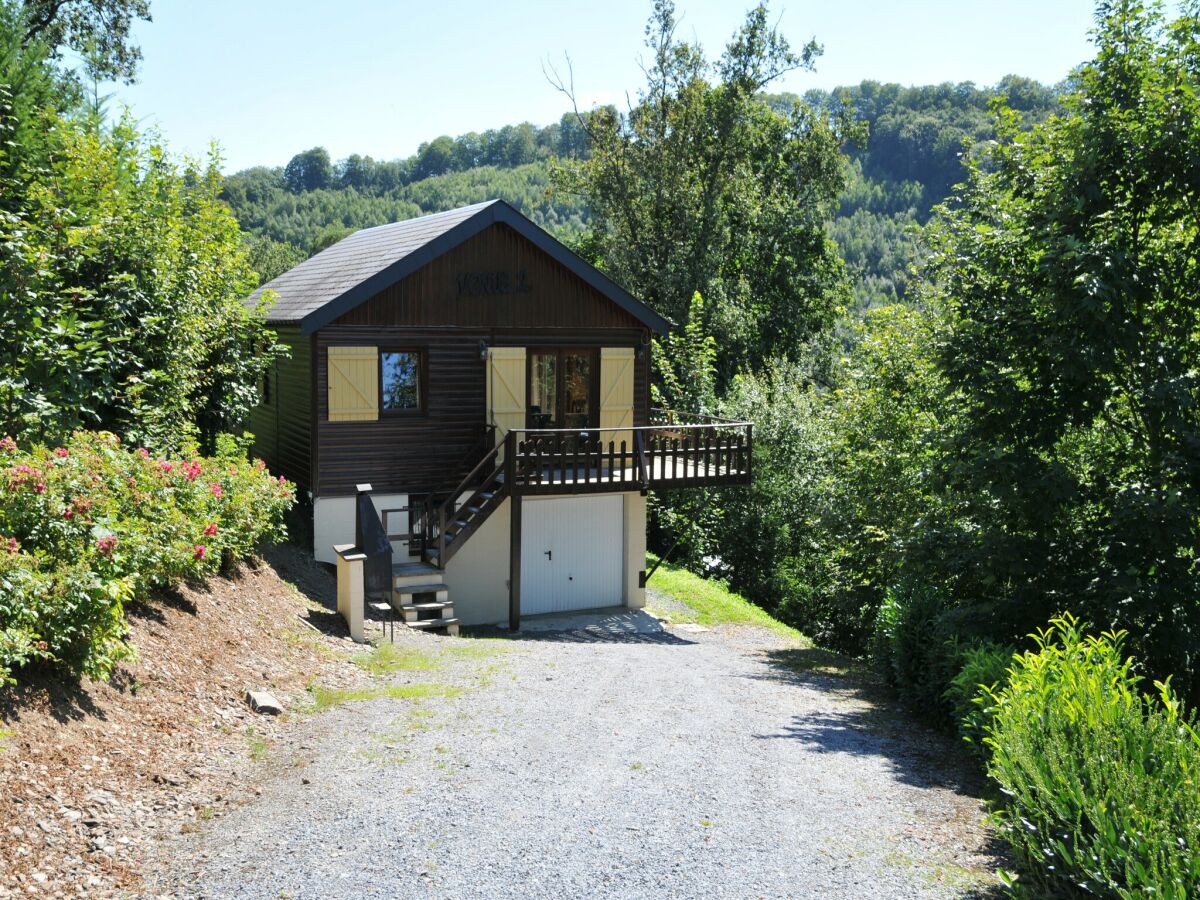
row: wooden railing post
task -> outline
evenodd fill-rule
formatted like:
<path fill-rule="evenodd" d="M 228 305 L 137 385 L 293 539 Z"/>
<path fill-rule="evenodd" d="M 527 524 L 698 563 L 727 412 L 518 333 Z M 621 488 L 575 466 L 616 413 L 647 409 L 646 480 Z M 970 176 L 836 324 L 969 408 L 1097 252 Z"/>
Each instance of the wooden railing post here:
<path fill-rule="evenodd" d="M 444 569 L 446 564 L 446 508 L 444 504 L 439 506 L 438 515 L 438 563 L 439 567 Z"/>
<path fill-rule="evenodd" d="M 518 631 L 520 626 L 521 592 L 521 548 L 522 526 L 522 496 L 516 480 L 515 450 L 516 446 L 515 432 L 511 431 L 505 437 L 505 476 L 510 504 L 510 542 L 509 621 L 510 631 Z"/>
<path fill-rule="evenodd" d="M 753 444 L 753 423 L 749 423 L 746 427 L 747 442 L 746 461 L 746 475 L 748 480 L 752 480 Z"/>
<path fill-rule="evenodd" d="M 634 435 L 634 440 L 638 466 L 640 486 L 640 492 L 643 496 L 647 493 L 649 485 L 649 476 L 646 463 L 644 441 L 640 430 L 635 430 Z"/>

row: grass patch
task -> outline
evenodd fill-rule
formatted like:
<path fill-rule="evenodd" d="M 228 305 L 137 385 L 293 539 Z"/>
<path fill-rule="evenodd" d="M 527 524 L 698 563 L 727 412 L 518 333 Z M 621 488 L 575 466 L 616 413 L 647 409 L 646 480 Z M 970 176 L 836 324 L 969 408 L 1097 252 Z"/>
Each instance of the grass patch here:
<path fill-rule="evenodd" d="M 350 661 L 372 675 L 380 675 L 402 671 L 429 670 L 437 667 L 437 661 L 432 657 L 418 650 L 386 642 L 378 645 L 371 651 L 355 654 Z"/>
<path fill-rule="evenodd" d="M 8 748 L 4 741 L 13 736 L 15 732 L 10 729 L 0 729 L 0 752 L 5 752 Z"/>
<path fill-rule="evenodd" d="M 256 761 L 260 761 L 266 757 L 268 746 L 266 741 L 262 736 L 258 735 L 254 726 L 248 726 L 246 731 L 249 753 L 252 759 Z"/>
<path fill-rule="evenodd" d="M 358 702 L 379 699 L 416 699 L 432 697 L 453 697 L 462 692 L 461 688 L 437 684 L 420 683 L 416 684 L 384 686 L 354 690 L 340 690 L 316 684 L 309 687 L 312 702 L 306 711 L 317 712 L 348 702 Z"/>
<path fill-rule="evenodd" d="M 479 637 L 463 634 L 452 641 L 444 642 L 442 646 L 444 651 L 460 658 L 477 659 L 484 659 L 510 651 L 513 647 L 510 638 L 499 638 Z"/>
<path fill-rule="evenodd" d="M 763 609 L 730 590 L 722 583 L 706 579 L 664 562 L 655 573 L 650 585 L 652 589 L 667 595 L 687 607 L 687 611 L 671 611 L 670 618 L 676 622 L 688 622 L 704 625 L 737 624 L 764 627 L 784 636 L 806 643 L 811 643 L 801 632 L 775 619 Z M 648 553 L 647 562 L 651 566 L 658 558 Z"/>

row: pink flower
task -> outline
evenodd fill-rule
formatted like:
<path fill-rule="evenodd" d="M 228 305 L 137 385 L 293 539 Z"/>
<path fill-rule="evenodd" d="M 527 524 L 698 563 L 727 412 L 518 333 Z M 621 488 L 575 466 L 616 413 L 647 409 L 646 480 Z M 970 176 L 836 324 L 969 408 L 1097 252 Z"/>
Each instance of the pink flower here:
<path fill-rule="evenodd" d="M 284 476 L 280 475 L 277 480 L 279 484 L 285 484 L 286 480 Z"/>
<path fill-rule="evenodd" d="M 150 454 L 147 448 L 143 447 L 137 448 L 137 452 L 142 458 L 147 459 L 149 458 Z"/>
<path fill-rule="evenodd" d="M 184 472 L 189 481 L 194 481 L 202 473 L 202 465 L 197 461 L 193 461 L 185 467 Z"/>
<path fill-rule="evenodd" d="M 205 546 L 197 544 L 194 549 L 194 560 L 198 561 L 204 559 L 207 551 Z"/>
<path fill-rule="evenodd" d="M 16 466 L 13 470 L 16 474 L 23 475 L 29 475 L 33 471 L 30 466 L 23 464 Z"/>
<path fill-rule="evenodd" d="M 214 497 L 220 499 L 223 495 L 223 490 L 222 486 L 218 483 L 215 482 L 210 485 L 210 491 Z"/>
<path fill-rule="evenodd" d="M 65 458 L 69 456 L 69 450 L 64 447 L 57 447 L 54 451 L 55 455 L 61 458 Z"/>
<path fill-rule="evenodd" d="M 266 465 L 264 460 L 260 458 L 254 458 L 253 464 L 256 470 L 261 472 L 265 469 Z"/>
<path fill-rule="evenodd" d="M 168 461 L 164 460 L 159 460 L 159 464 L 161 469 L 164 473 L 170 473 L 174 467 L 172 463 Z"/>
<path fill-rule="evenodd" d="M 6 436 L 0 439 L 0 450 L 7 452 L 14 452 L 18 449 L 16 443 L 11 436 Z"/>
<path fill-rule="evenodd" d="M 8 537 L 5 543 L 7 551 L 11 554 L 16 554 L 19 550 L 19 543 L 14 537 Z"/>
<path fill-rule="evenodd" d="M 39 495 L 45 493 L 47 485 L 43 482 L 39 482 L 34 484 L 33 489 L 34 492 Z"/>
<path fill-rule="evenodd" d="M 215 523 L 211 523 L 204 529 L 203 534 L 209 537 L 215 536 L 218 532 L 218 525 Z"/>
<path fill-rule="evenodd" d="M 64 509 L 62 514 L 65 519 L 69 520 L 73 519 L 75 514 L 75 510 L 69 507 Z"/>
<path fill-rule="evenodd" d="M 111 558 L 113 552 L 117 544 L 117 539 L 113 536 L 105 536 L 98 540 L 96 546 L 98 552 L 103 556 Z"/>

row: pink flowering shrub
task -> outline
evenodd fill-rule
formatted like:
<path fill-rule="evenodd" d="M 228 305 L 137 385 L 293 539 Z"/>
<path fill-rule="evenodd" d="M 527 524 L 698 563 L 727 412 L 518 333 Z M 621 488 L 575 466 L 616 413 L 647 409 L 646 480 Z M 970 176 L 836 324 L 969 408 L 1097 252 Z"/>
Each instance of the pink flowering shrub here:
<path fill-rule="evenodd" d="M 155 589 L 190 580 L 198 580 L 284 536 L 283 517 L 294 501 L 293 485 L 270 474 L 259 460 L 248 462 L 244 445 L 231 438 L 221 439 L 215 456 L 203 459 L 188 451 L 179 459 L 159 459 L 141 449 L 125 450 L 113 434 L 78 431 L 64 447 L 19 449 L 10 439 L 0 439 L 0 683 L 11 681 L 14 670 L 39 659 L 94 677 L 105 677 L 118 660 L 132 651 L 125 642 L 124 605 Z"/>

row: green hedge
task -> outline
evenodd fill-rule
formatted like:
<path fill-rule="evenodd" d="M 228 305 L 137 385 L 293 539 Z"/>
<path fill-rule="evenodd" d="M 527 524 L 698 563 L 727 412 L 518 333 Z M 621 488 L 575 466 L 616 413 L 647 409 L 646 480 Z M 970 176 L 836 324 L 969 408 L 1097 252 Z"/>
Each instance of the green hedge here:
<path fill-rule="evenodd" d="M 1085 637 L 1075 619 L 1065 615 L 1034 636 L 1038 649 L 1013 657 L 1007 687 L 990 693 L 992 718 L 985 739 L 992 755 L 988 770 L 1005 797 L 995 817 L 1022 870 L 1017 887 L 1034 896 L 1186 898 L 1200 896 L 1200 736 L 1168 685 L 1156 682 L 1154 695 L 1145 695 L 1123 652 L 1124 631 Z"/>
<path fill-rule="evenodd" d="M 34 661 L 47 661 L 93 677 L 105 677 L 117 661 L 132 652 L 125 640 L 124 605 L 157 588 L 214 574 L 223 564 L 248 555 L 260 544 L 284 537 L 283 515 L 295 500 L 292 484 L 271 475 L 260 460 L 248 463 L 244 445 L 228 437 L 221 439 L 216 455 L 205 458 L 188 451 L 179 457 L 156 458 L 144 449 L 126 450 L 111 433 L 76 432 L 66 446 L 19 449 L 11 438 L 0 439 L 0 683 L 12 682 L 14 671 Z"/>

